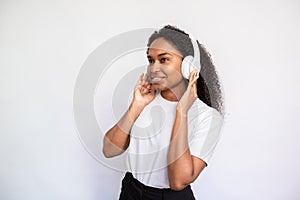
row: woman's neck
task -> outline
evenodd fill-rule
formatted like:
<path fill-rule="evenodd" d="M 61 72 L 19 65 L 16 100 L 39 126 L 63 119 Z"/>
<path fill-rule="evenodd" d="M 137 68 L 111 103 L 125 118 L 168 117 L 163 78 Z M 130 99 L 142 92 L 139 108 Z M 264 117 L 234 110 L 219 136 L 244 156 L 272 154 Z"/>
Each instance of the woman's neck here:
<path fill-rule="evenodd" d="M 183 95 L 187 88 L 188 83 L 184 80 L 186 79 L 182 79 L 182 81 L 180 81 L 177 85 L 172 88 L 161 91 L 161 96 L 167 100 L 172 101 L 179 101 L 182 96 Z"/>

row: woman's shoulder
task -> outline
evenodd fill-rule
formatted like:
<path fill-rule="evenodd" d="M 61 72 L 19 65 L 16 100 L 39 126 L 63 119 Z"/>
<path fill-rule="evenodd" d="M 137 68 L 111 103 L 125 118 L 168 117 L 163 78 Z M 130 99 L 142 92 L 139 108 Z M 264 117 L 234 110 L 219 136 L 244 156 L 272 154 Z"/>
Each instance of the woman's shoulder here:
<path fill-rule="evenodd" d="M 209 120 L 222 121 L 223 117 L 220 113 L 219 111 L 218 111 L 214 108 L 209 106 L 202 101 L 198 98 L 197 98 L 192 106 L 189 111 L 188 116 L 189 117 L 191 121 L 193 121 L 197 120 L 198 122 L 201 121 Z"/>
<path fill-rule="evenodd" d="M 217 138 L 220 134 L 220 131 L 223 126 L 223 115 L 220 114 L 216 109 L 209 106 L 203 102 L 199 99 L 197 99 L 194 103 L 188 115 L 188 119 L 189 133 L 190 137 L 199 136 L 201 137 L 208 134 L 213 135 Z"/>

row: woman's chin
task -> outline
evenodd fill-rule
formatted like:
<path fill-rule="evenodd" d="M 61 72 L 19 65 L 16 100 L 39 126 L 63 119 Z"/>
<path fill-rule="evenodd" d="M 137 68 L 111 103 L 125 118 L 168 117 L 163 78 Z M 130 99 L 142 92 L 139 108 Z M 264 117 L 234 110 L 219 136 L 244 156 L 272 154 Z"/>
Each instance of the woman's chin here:
<path fill-rule="evenodd" d="M 155 90 L 158 90 L 163 91 L 168 89 L 165 85 L 159 84 L 152 84 L 152 88 Z"/>

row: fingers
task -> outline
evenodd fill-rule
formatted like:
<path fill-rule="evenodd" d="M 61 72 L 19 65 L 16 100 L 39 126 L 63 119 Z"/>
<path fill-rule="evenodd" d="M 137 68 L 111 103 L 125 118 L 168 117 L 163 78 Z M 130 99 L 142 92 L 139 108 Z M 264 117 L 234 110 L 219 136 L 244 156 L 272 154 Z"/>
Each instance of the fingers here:
<path fill-rule="evenodd" d="M 138 85 L 142 85 L 143 86 L 149 84 L 147 76 L 143 73 L 139 76 L 139 78 L 137 82 L 136 87 Z"/>
<path fill-rule="evenodd" d="M 189 81 L 189 85 L 191 88 L 195 96 L 197 96 L 197 86 L 196 82 L 197 84 L 197 79 L 199 78 L 199 74 L 198 70 L 193 70 L 191 73 Z"/>
<path fill-rule="evenodd" d="M 144 73 L 142 73 L 139 77 L 139 78 L 136 84 L 135 89 L 141 89 L 143 76 L 144 76 Z"/>
<path fill-rule="evenodd" d="M 199 74 L 198 70 L 193 70 L 190 75 L 189 80 L 189 85 L 191 85 L 195 84 L 198 78 L 199 78 Z"/>
<path fill-rule="evenodd" d="M 143 73 L 142 72 L 141 85 L 143 86 L 147 85 L 146 84 L 147 79 L 146 81 L 146 75 Z"/>
<path fill-rule="evenodd" d="M 199 96 L 197 94 L 197 86 L 198 85 L 194 84 L 192 86 L 193 91 L 195 96 Z"/>
<path fill-rule="evenodd" d="M 147 74 L 142 73 L 144 74 L 142 74 L 142 78 L 141 81 L 142 79 L 141 85 L 145 87 L 149 87 L 147 86 L 150 85 L 150 84 Z"/>
<path fill-rule="evenodd" d="M 142 94 L 151 93 L 151 85 L 149 81 L 148 80 L 148 76 L 143 73 L 139 76 L 139 77 L 138 81 L 136 85 L 135 89 L 139 89 Z"/>
<path fill-rule="evenodd" d="M 154 89 L 152 85 L 148 84 L 150 85 L 148 86 L 146 92 L 145 90 L 145 95 L 155 96 L 154 95 L 156 94 L 156 90 Z"/>

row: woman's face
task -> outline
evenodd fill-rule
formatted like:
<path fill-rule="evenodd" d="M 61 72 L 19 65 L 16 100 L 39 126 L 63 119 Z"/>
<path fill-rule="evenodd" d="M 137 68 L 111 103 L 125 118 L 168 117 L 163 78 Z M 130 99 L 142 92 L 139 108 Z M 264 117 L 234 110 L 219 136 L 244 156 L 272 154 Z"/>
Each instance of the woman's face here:
<path fill-rule="evenodd" d="M 147 58 L 148 56 L 149 65 L 147 70 L 147 74 L 150 81 L 154 89 L 163 91 L 166 90 L 174 90 L 177 88 L 181 88 L 184 81 L 181 71 L 182 56 L 180 52 L 172 45 L 172 43 L 163 38 L 158 38 L 151 43 L 148 53 Z"/>

